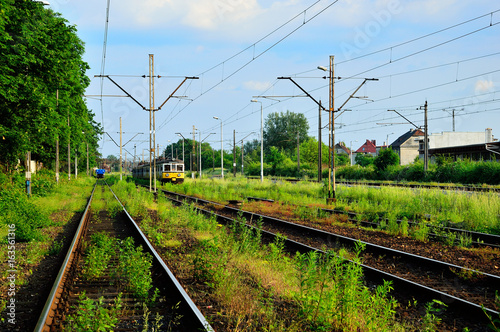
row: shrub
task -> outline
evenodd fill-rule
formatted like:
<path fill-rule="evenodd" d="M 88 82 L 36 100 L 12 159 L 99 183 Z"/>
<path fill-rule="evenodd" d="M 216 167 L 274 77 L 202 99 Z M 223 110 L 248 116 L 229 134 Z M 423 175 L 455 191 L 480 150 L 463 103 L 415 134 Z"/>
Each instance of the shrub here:
<path fill-rule="evenodd" d="M 8 189 L 0 191 L 0 217 L 7 225 L 15 224 L 16 242 L 28 242 L 34 240 L 42 240 L 43 236 L 41 232 L 41 229 L 51 224 L 50 219 L 45 214 L 41 213 L 37 207 L 32 203 L 23 191 L 12 189 Z"/>

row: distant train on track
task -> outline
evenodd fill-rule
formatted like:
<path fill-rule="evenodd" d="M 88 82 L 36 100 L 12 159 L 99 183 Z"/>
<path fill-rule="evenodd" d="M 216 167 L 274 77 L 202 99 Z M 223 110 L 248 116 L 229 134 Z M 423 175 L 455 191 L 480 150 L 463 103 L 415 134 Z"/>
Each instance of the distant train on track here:
<path fill-rule="evenodd" d="M 174 159 L 161 159 L 156 161 L 156 179 L 164 183 L 182 183 L 184 180 L 184 164 L 182 160 Z M 149 163 L 144 163 L 146 164 L 141 164 L 136 167 L 132 169 L 132 174 L 134 178 L 149 179 L 150 177 L 150 167 Z M 155 170 L 151 169 L 152 173 Z"/>
<path fill-rule="evenodd" d="M 106 169 L 97 169 L 96 168 L 95 173 L 96 178 L 104 178 L 104 175 L 106 171 L 104 170 Z"/>

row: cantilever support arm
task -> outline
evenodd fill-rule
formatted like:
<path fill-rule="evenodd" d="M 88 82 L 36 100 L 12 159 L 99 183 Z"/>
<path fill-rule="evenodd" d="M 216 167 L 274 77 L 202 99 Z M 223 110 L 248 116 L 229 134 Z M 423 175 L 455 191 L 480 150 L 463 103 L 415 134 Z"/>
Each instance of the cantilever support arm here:
<path fill-rule="evenodd" d="M 365 83 L 369 80 L 374 81 L 378 81 L 378 79 L 374 78 L 365 78 L 364 80 L 359 86 L 349 97 L 338 109 L 337 111 L 340 111 L 347 103 L 350 99 L 355 98 L 354 96 Z"/>
<path fill-rule="evenodd" d="M 178 86 L 168 97 L 161 105 L 157 110 L 159 110 L 165 105 L 167 101 L 173 97 L 173 96 L 177 91 L 186 81 L 186 80 L 191 79 L 200 79 L 197 77 L 185 77 L 184 79 Z"/>
<path fill-rule="evenodd" d="M 135 135 L 128 141 L 124 144 L 122 145 L 125 146 L 130 142 L 136 137 L 141 134 L 145 134 L 143 133 L 136 133 L 136 135 Z"/>
<path fill-rule="evenodd" d="M 420 127 L 419 127 L 412 122 L 401 114 L 395 110 L 387 110 L 389 111 L 393 111 L 399 115 L 411 124 L 414 125 L 416 129 L 420 129 Z"/>
<path fill-rule="evenodd" d="M 142 109 L 146 110 L 146 108 L 139 102 L 133 97 L 125 90 L 113 80 L 108 76 L 110 75 L 96 75 L 93 77 L 106 77 L 121 90 L 129 97 L 139 105 Z"/>
<path fill-rule="evenodd" d="M 326 108 L 313 97 L 305 90 L 290 77 L 279 77 L 276 79 L 287 79 L 291 81 L 293 83 L 302 91 L 310 98 L 319 106 L 325 111 L 329 111 Z"/>

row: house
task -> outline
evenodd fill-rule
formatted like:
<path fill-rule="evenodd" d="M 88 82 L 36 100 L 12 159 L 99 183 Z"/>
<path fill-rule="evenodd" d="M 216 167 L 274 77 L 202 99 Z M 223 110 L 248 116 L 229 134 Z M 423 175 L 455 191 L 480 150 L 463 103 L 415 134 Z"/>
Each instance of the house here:
<path fill-rule="evenodd" d="M 357 150 L 355 152 L 357 153 L 370 154 L 376 157 L 377 153 L 376 140 L 369 140 L 367 139 L 365 143 Z"/>
<path fill-rule="evenodd" d="M 351 153 L 350 149 L 346 147 L 344 143 L 342 142 L 340 142 L 335 145 L 335 153 L 338 155 L 344 154 L 349 156 Z"/>
<path fill-rule="evenodd" d="M 423 130 L 417 129 L 411 129 L 399 137 L 389 146 L 399 155 L 400 159 L 400 165 L 406 165 L 412 163 L 419 154 L 420 140 L 423 140 L 424 134 Z"/>

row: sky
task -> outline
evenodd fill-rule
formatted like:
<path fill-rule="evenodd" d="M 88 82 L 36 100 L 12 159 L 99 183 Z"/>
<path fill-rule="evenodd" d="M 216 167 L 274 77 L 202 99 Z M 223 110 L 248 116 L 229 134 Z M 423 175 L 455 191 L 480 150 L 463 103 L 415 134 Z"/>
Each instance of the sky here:
<path fill-rule="evenodd" d="M 87 73 L 92 81 L 85 94 L 88 105 L 106 133 L 99 144 L 102 156 L 119 155 L 119 148 L 111 139 L 118 143 L 121 117 L 124 148 L 128 153 L 140 156 L 149 149 L 149 111 L 149 80 L 149 60 L 153 53 L 154 78 L 154 105 L 157 109 L 187 77 L 199 77 L 186 80 L 155 115 L 156 143 L 162 149 L 181 138 L 176 133 L 192 139 L 195 126 L 196 137 L 220 150 L 222 122 L 224 150 L 232 150 L 234 130 L 237 142 L 260 138 L 261 104 L 264 120 L 269 113 L 290 111 L 304 114 L 310 123 L 309 135 L 318 138 L 318 106 L 313 98 L 328 108 L 329 88 L 328 72 L 320 71 L 317 66 L 329 67 L 331 55 L 334 63 L 334 110 L 347 102 L 335 116 L 335 141 L 356 149 L 368 139 L 380 144 L 390 143 L 409 130 L 424 125 L 423 106 L 427 100 L 429 134 L 453 130 L 452 110 L 455 110 L 455 131 L 480 132 L 492 127 L 494 136 L 500 137 L 500 105 L 497 91 L 500 81 L 500 2 L 488 0 L 246 0 L 109 0 L 107 43 L 104 49 L 107 1 L 50 0 L 50 7 L 76 26 L 80 37 L 86 45 L 84 60 L 91 66 Z M 328 113 L 322 111 L 322 140 L 328 142 Z M 101 74 L 107 75 L 138 102 L 129 97 L 107 78 L 93 77 Z M 308 97 L 290 80 L 277 77 L 290 77 L 312 97 Z M 397 110 L 403 117 L 387 110 Z"/>

